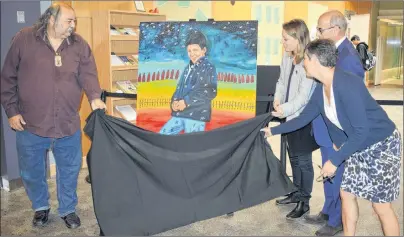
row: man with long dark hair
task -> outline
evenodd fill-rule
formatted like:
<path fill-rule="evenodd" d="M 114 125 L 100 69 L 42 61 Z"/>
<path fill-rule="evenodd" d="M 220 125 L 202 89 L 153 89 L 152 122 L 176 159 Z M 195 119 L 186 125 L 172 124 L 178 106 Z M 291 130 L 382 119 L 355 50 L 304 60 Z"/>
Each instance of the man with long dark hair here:
<path fill-rule="evenodd" d="M 76 19 L 74 10 L 67 4 L 53 4 L 47 9 L 34 26 L 25 28 L 18 32 L 14 37 L 8 53 L 6 57 L 1 75 L 1 101 L 8 117 L 10 126 L 16 131 L 17 149 L 21 176 L 24 186 L 35 212 L 33 220 L 33 226 L 42 226 L 47 223 L 50 210 L 45 161 L 47 151 L 52 150 L 55 157 L 57 172 L 56 178 L 57 186 L 57 196 L 59 204 L 58 212 L 68 228 L 76 228 L 80 226 L 80 218 L 76 215 L 77 195 L 77 180 L 82 161 L 81 132 L 78 110 L 80 105 L 82 92 L 84 90 L 93 109 L 105 109 L 105 105 L 100 99 L 101 91 L 97 76 L 97 71 L 95 61 L 88 43 L 80 36 L 74 32 Z"/>

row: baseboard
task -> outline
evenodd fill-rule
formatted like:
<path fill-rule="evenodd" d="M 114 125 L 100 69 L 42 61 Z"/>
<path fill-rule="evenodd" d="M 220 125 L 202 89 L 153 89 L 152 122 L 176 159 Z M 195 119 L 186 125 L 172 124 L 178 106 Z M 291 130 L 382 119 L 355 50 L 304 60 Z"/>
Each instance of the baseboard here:
<path fill-rule="evenodd" d="M 49 168 L 50 168 L 50 177 L 55 177 L 56 175 L 56 164 L 54 163 L 55 164 L 51 164 Z M 81 167 L 82 169 L 87 168 L 86 156 L 85 155 L 82 159 L 82 163 Z"/>

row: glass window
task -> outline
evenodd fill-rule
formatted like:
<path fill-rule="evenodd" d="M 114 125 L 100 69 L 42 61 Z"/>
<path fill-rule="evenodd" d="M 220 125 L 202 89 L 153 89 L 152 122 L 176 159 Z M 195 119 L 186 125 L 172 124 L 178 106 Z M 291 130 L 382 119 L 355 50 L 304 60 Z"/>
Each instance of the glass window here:
<path fill-rule="evenodd" d="M 280 21 L 279 16 L 280 18 L 279 13 L 279 7 L 275 7 L 274 10 L 274 22 L 275 24 L 279 24 Z"/>
<path fill-rule="evenodd" d="M 261 6 L 261 4 L 257 4 L 255 7 L 255 18 L 257 21 L 261 21 L 261 16 L 262 18 L 261 14 L 262 16 L 261 9 L 262 11 Z"/>
<path fill-rule="evenodd" d="M 271 6 L 267 6 L 266 9 L 266 19 L 267 23 L 271 23 L 271 16 L 272 12 L 270 11 L 272 11 L 272 7 Z"/>
<path fill-rule="evenodd" d="M 177 1 L 178 6 L 183 7 L 189 7 L 190 5 L 190 1 L 182 0 L 178 0 L 180 1 Z"/>

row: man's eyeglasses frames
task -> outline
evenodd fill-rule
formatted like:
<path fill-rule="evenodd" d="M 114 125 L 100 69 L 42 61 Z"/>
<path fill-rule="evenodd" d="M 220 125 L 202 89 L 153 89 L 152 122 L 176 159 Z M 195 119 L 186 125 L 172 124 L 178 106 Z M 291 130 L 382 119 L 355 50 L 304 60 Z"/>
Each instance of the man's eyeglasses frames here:
<path fill-rule="evenodd" d="M 316 28 L 319 33 L 322 34 L 323 34 L 324 31 L 331 29 L 335 27 L 338 27 L 336 26 L 330 26 L 332 27 L 324 28 L 320 28 L 318 27 Z"/>

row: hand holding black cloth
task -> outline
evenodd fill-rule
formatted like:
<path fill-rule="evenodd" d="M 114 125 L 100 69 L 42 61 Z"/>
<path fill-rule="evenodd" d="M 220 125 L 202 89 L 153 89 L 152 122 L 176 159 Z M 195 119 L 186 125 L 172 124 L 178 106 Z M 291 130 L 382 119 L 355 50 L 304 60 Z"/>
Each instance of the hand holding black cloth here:
<path fill-rule="evenodd" d="M 280 162 L 274 155 L 271 148 L 260 129 L 266 126 L 271 118 L 269 114 L 261 115 L 251 119 L 210 131 L 178 135 L 163 135 L 144 130 L 124 120 L 109 116 L 102 110 L 94 110 L 88 118 L 84 130 L 92 141 L 92 146 L 88 155 L 91 159 L 90 171 L 95 212 L 99 225 L 105 235 L 152 235 L 168 230 L 256 205 L 294 191 L 295 188 L 289 178 L 282 170 Z"/>

